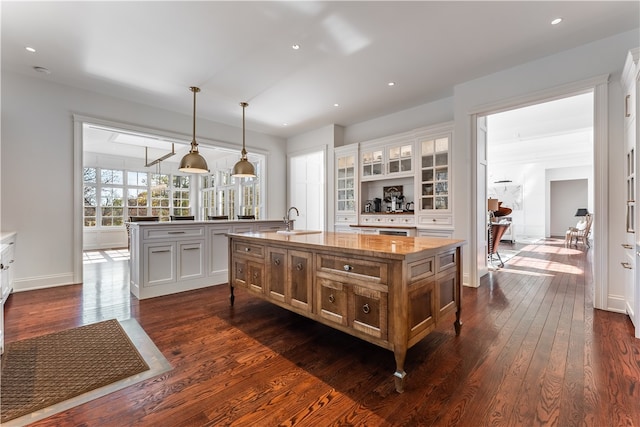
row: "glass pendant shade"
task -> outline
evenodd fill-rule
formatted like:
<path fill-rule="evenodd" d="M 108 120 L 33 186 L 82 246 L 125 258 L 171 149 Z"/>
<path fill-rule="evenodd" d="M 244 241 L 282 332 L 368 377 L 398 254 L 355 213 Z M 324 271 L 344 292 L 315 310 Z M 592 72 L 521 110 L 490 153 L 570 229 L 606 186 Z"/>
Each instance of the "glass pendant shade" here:
<path fill-rule="evenodd" d="M 196 141 L 196 93 L 200 91 L 200 89 L 196 87 L 190 87 L 190 90 L 194 93 L 193 106 L 193 138 L 191 144 L 191 148 L 188 154 L 185 155 L 180 162 L 179 171 L 187 173 L 197 173 L 201 174 L 210 172 L 206 161 L 203 156 L 201 156 L 198 150 L 198 145 Z"/>
<path fill-rule="evenodd" d="M 241 154 L 241 158 L 234 166 L 232 172 L 232 177 L 247 178 L 255 177 L 255 169 L 253 165 L 248 161 L 247 156 L 247 152 L 245 146 L 245 109 L 249 104 L 245 102 L 241 102 L 240 105 L 243 109 L 242 130 L 243 134 L 242 139 L 243 141 Z"/>

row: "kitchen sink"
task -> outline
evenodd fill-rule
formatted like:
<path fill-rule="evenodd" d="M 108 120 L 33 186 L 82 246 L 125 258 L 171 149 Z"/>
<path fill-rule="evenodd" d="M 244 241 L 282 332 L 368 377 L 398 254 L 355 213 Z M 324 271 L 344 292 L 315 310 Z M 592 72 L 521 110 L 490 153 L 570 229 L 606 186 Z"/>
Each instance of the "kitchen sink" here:
<path fill-rule="evenodd" d="M 321 231 L 317 230 L 278 230 L 277 233 L 280 234 L 291 235 L 295 235 L 314 234 L 321 233 Z"/>

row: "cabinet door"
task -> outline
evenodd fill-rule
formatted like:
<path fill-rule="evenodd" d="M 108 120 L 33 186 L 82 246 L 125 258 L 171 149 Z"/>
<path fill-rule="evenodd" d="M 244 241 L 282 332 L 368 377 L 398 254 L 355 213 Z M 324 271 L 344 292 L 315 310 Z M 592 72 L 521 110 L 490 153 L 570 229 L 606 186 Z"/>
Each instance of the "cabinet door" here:
<path fill-rule="evenodd" d="M 228 240 L 227 233 L 230 233 L 232 229 L 230 225 L 225 226 L 208 227 L 207 230 L 209 239 L 208 256 L 208 273 L 210 276 L 216 274 L 223 274 L 229 268 L 228 263 Z"/>
<path fill-rule="evenodd" d="M 146 287 L 166 284 L 176 282 L 177 273 L 176 270 L 176 243 L 154 243 L 154 244 L 144 244 L 143 277 L 143 286 Z"/>
<path fill-rule="evenodd" d="M 348 325 L 347 303 L 348 301 L 347 285 L 337 281 L 326 278 L 318 278 L 317 283 L 317 305 L 316 312 L 323 318 L 344 326 Z"/>
<path fill-rule="evenodd" d="M 277 248 L 267 248 L 267 293 L 270 298 L 277 301 L 284 302 L 285 300 L 285 285 L 287 278 L 287 252 L 285 249 Z"/>
<path fill-rule="evenodd" d="M 261 264 L 252 261 L 248 261 L 246 265 L 247 270 L 247 274 L 246 279 L 248 286 L 248 290 L 255 293 L 262 294 L 264 293 L 264 266 Z"/>
<path fill-rule="evenodd" d="M 375 149 L 363 151 L 361 158 L 362 163 L 361 170 L 361 174 L 363 179 L 372 178 L 383 175 L 384 171 L 383 148 L 378 148 L 380 149 Z"/>
<path fill-rule="evenodd" d="M 312 261 L 313 257 L 311 253 L 294 250 L 288 250 L 289 267 L 288 276 L 286 283 L 286 302 L 295 307 L 311 312 L 313 274 Z"/>
<path fill-rule="evenodd" d="M 336 160 L 336 204 L 338 214 L 343 213 L 356 213 L 356 172 L 355 168 L 357 152 L 341 155 L 337 155 Z"/>
<path fill-rule="evenodd" d="M 353 285 L 351 311 L 351 325 L 354 329 L 365 333 L 376 338 L 387 340 L 387 293 L 361 286 Z"/>
<path fill-rule="evenodd" d="M 418 209 L 422 212 L 447 211 L 450 209 L 450 194 L 449 190 L 450 172 L 450 157 L 449 153 L 450 143 L 450 136 L 441 136 L 443 137 L 422 139 L 419 144 L 420 152 L 420 197 Z"/>
<path fill-rule="evenodd" d="M 185 280 L 205 277 L 204 239 L 203 241 L 178 242 L 178 276 L 179 280 Z"/>
<path fill-rule="evenodd" d="M 409 143 L 405 144 L 401 144 L 392 146 L 386 148 L 387 160 L 387 175 L 404 174 L 411 173 L 413 169 L 412 165 L 413 161 L 413 144 Z"/>

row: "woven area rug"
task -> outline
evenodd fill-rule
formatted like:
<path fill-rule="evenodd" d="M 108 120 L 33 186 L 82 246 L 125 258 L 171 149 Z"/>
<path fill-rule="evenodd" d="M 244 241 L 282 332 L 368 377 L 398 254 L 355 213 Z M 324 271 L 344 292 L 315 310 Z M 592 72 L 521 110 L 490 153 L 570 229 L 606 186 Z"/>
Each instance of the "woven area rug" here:
<path fill-rule="evenodd" d="M 1 360 L 0 409 L 0 422 L 5 422 L 85 393 L 147 370 L 149 367 L 117 320 L 114 319 L 7 344 Z"/>

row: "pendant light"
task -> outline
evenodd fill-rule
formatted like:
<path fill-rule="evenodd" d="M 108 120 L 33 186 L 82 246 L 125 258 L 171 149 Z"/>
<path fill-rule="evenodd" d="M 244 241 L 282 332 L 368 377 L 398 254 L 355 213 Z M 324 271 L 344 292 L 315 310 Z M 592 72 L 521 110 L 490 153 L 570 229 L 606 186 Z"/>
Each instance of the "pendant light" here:
<path fill-rule="evenodd" d="M 183 157 L 180 163 L 179 169 L 181 172 L 202 174 L 205 173 L 209 173 L 209 169 L 206 160 L 200 154 L 198 150 L 198 145 L 196 141 L 196 94 L 201 90 L 197 87 L 190 87 L 190 90 L 194 93 L 193 102 L 193 138 L 191 144 L 191 148 L 188 154 Z"/>
<path fill-rule="evenodd" d="M 240 105 L 243 109 L 242 122 L 242 144 L 241 159 L 237 162 L 233 168 L 232 172 L 232 176 L 237 177 L 244 178 L 255 177 L 255 170 L 253 165 L 248 161 L 247 156 L 247 152 L 245 146 L 245 109 L 249 104 L 245 102 L 241 102 Z"/>

